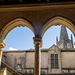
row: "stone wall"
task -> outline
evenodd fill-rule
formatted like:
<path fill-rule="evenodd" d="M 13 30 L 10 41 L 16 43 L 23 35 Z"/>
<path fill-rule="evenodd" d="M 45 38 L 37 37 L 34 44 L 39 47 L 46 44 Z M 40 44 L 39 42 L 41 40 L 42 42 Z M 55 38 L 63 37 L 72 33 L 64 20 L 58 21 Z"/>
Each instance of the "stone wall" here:
<path fill-rule="evenodd" d="M 34 61 L 35 55 L 34 51 L 32 52 L 28 52 L 24 51 L 26 52 L 11 52 L 3 53 L 4 56 L 3 56 L 2 60 L 7 63 L 7 64 L 18 72 L 22 72 L 25 73 L 23 72 L 27 73 L 25 72 L 29 73 L 33 73 L 34 71 L 34 65 L 35 59 Z M 41 55 L 41 64 L 42 72 L 48 73 L 48 60 L 49 62 L 48 57 L 48 52 L 42 52 Z M 18 69 L 18 65 L 21 65 L 21 69 L 20 66 Z"/>
<path fill-rule="evenodd" d="M 51 52 L 50 49 L 48 53 L 47 51 L 45 52 L 42 51 L 41 56 L 41 73 L 46 73 L 44 74 L 50 73 L 54 73 L 52 74 L 57 73 L 75 73 L 75 51 L 71 50 L 73 51 L 70 50 L 70 52 L 66 50 L 66 52 L 62 51 L 61 53 L 60 51 L 58 52 L 57 52 L 58 50 L 55 51 L 55 52 Z M 35 55 L 34 51 L 29 51 L 25 52 L 27 51 L 21 52 L 17 52 L 19 51 L 15 52 L 10 52 L 4 53 L 2 54 L 6 56 L 6 62 L 7 64 L 18 72 L 27 73 L 34 73 L 34 61 Z M 59 58 L 58 56 L 59 60 L 58 58 L 59 62 L 59 68 L 58 69 L 54 69 L 50 68 L 50 54 L 53 53 L 57 53 L 58 54 Z M 3 56 L 3 58 L 4 63 L 5 61 Z M 55 49 L 54 46 L 53 48 Z M 16 57 L 16 62 L 15 60 Z M 21 64 L 21 68 L 20 66 Z"/>
<path fill-rule="evenodd" d="M 62 52 L 61 55 L 62 62 L 61 60 L 62 64 L 62 68 L 75 68 L 75 52 Z"/>
<path fill-rule="evenodd" d="M 26 55 L 26 68 L 34 68 L 34 56 L 35 58 L 34 54 L 35 56 L 34 52 L 27 52 Z"/>
<path fill-rule="evenodd" d="M 48 57 L 48 52 L 42 52 L 41 55 L 41 68 L 48 68 L 48 60 L 49 62 Z"/>
<path fill-rule="evenodd" d="M 25 61 L 22 62 L 20 59 L 21 57 L 22 60 L 25 59 L 25 52 L 19 52 L 21 53 L 13 52 L 9 52 L 7 53 L 3 53 L 6 57 L 5 56 L 6 60 L 4 60 L 4 55 L 3 58 L 4 63 L 5 62 L 11 67 L 16 70 L 17 68 L 17 64 L 20 64 L 21 63 L 23 67 L 25 63 Z"/>

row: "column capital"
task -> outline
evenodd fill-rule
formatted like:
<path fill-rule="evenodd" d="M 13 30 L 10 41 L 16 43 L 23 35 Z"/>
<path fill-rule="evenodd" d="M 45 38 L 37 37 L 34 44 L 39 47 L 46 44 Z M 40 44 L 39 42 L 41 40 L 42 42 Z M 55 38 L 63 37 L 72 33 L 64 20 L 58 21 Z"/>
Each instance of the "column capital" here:
<path fill-rule="evenodd" d="M 0 43 L 0 48 L 3 48 L 7 45 L 3 42 Z"/>
<path fill-rule="evenodd" d="M 39 44 L 41 48 L 42 46 L 42 37 L 34 37 L 33 40 L 34 40 L 34 44 L 40 43 Z"/>

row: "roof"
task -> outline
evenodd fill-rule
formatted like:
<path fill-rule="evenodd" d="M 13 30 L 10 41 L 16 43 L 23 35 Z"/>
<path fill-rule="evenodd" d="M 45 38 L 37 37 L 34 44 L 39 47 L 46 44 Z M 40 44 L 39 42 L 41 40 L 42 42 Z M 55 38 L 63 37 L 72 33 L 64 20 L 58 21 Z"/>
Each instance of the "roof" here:
<path fill-rule="evenodd" d="M 61 50 L 75 50 L 75 48 L 65 48 L 67 49 L 62 48 Z"/>
<path fill-rule="evenodd" d="M 25 52 L 35 52 L 35 49 L 31 49 L 27 50 L 19 50 L 13 51 L 15 50 L 11 51 L 7 51 L 9 50 L 6 51 L 3 51 L 3 53 L 11 53 L 15 52 L 13 53 Z M 74 53 L 75 49 L 75 48 L 69 48 L 71 49 L 66 48 L 68 49 L 60 48 L 62 49 L 58 48 L 62 51 L 60 52 L 68 51 L 72 52 L 73 51 Z M 48 52 L 51 47 L 48 49 L 41 49 L 41 52 Z"/>
<path fill-rule="evenodd" d="M 28 50 L 18 50 L 8 51 L 10 50 L 3 51 L 3 53 L 7 53 L 14 52 L 34 52 L 36 50 L 34 49 L 30 49 Z M 41 49 L 42 52 L 48 52 L 49 49 Z"/>
<path fill-rule="evenodd" d="M 10 67 L 5 63 L 2 61 L 1 63 L 1 67 L 4 68 L 6 67 L 9 72 L 15 75 L 21 75 L 19 74 L 15 71 L 15 70 Z"/>

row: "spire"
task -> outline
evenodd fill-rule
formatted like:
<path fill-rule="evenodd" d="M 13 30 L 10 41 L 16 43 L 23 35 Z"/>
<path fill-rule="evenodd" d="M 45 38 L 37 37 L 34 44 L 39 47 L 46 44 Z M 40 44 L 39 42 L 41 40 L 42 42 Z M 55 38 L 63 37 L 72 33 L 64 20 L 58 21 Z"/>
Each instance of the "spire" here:
<path fill-rule="evenodd" d="M 69 41 L 69 39 L 67 31 L 65 26 L 61 26 L 60 37 L 60 42 L 64 42 L 64 43 Z"/>
<path fill-rule="evenodd" d="M 60 35 L 60 41 L 59 39 L 58 44 L 59 48 L 74 48 L 73 42 L 73 38 L 71 34 L 71 40 L 69 39 L 66 27 L 65 26 L 61 26 Z"/>
<path fill-rule="evenodd" d="M 74 48 L 73 42 L 73 38 L 71 33 L 71 38 L 72 48 Z"/>
<path fill-rule="evenodd" d="M 61 26 L 60 35 L 60 41 L 59 41 L 61 45 L 62 43 L 62 48 L 67 48 L 67 44 L 69 41 L 69 39 L 66 27 L 65 26 Z"/>

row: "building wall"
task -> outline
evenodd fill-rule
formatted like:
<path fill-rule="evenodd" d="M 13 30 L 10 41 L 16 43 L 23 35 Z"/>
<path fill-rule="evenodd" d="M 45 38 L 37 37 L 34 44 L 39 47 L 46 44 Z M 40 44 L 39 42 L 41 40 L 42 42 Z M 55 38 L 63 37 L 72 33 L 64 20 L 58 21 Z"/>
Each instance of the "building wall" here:
<path fill-rule="evenodd" d="M 48 52 L 42 52 L 41 55 L 41 68 L 48 68 L 48 60 L 49 62 L 48 56 Z"/>
<path fill-rule="evenodd" d="M 4 60 L 4 56 L 3 59 L 4 63 L 6 61 L 7 64 L 11 67 L 16 70 L 17 66 L 17 64 L 21 63 L 20 59 L 19 60 L 20 57 L 25 58 L 25 52 L 18 52 L 20 53 L 14 52 L 10 52 L 6 53 L 2 53 L 6 55 L 6 60 Z M 22 63 L 26 63 L 24 61 Z M 16 57 L 16 62 L 15 60 Z"/>
<path fill-rule="evenodd" d="M 26 55 L 26 68 L 34 68 L 34 52 L 27 52 Z"/>
<path fill-rule="evenodd" d="M 58 49 L 56 46 L 53 46 L 53 48 L 52 46 L 48 52 L 47 51 L 45 52 L 42 51 L 41 56 L 41 69 L 42 67 L 41 72 L 44 73 L 70 73 L 68 72 L 72 73 L 75 73 L 75 52 L 74 51 L 72 52 L 73 51 L 67 52 L 69 51 L 63 52 L 62 52 L 59 50 Z M 35 62 L 34 58 L 35 60 L 35 55 L 34 51 L 30 52 L 31 51 L 27 52 L 11 52 L 5 53 L 6 55 L 6 63 L 11 67 L 17 71 L 20 72 L 25 73 L 23 72 L 33 73 L 34 71 L 34 60 Z M 51 63 L 50 64 L 51 59 L 50 61 L 51 58 L 50 57 L 51 54 L 58 54 L 58 58 L 59 68 L 57 69 L 52 69 L 50 65 Z M 18 69 L 17 65 L 18 67 L 18 64 L 21 64 L 22 65 L 21 69 Z M 15 56 L 18 61 L 15 62 Z M 20 59 L 20 57 L 24 59 L 20 61 L 19 57 Z"/>
<path fill-rule="evenodd" d="M 33 52 L 26 52 L 26 67 L 25 72 L 32 73 L 34 72 L 34 65 L 35 59 L 34 61 L 35 57 L 35 53 Z M 42 52 L 41 55 L 41 68 L 42 68 L 41 72 L 44 73 L 42 72 L 47 73 L 48 73 L 48 69 L 47 71 L 48 65 L 48 52 Z"/>
<path fill-rule="evenodd" d="M 62 63 L 62 68 L 75 68 L 75 52 L 63 52 L 61 53 Z"/>
<path fill-rule="evenodd" d="M 19 60 L 20 57 L 24 57 L 25 62 L 24 64 L 23 61 L 19 63 L 23 63 L 25 67 L 26 68 L 34 68 L 34 64 L 35 60 L 34 61 L 35 57 L 34 59 L 35 55 L 35 53 L 33 52 L 10 52 L 6 53 L 3 54 L 6 54 L 6 60 L 7 58 L 6 63 L 12 67 L 13 69 L 15 65 L 15 58 L 17 58 Z M 41 68 L 48 68 L 48 52 L 42 52 L 41 55 Z M 3 56 L 3 60 L 5 63 L 5 58 Z M 16 62 L 18 63 L 17 60 Z M 26 58 L 26 59 L 25 60 L 25 58 Z"/>

